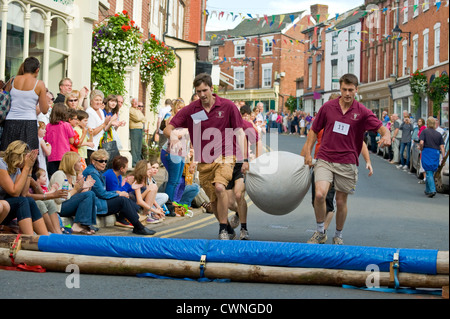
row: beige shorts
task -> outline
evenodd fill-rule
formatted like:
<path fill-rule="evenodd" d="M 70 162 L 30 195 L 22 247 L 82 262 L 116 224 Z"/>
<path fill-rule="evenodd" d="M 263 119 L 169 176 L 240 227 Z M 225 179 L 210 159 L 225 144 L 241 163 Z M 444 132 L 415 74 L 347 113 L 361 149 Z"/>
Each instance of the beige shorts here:
<path fill-rule="evenodd" d="M 314 167 L 314 174 L 315 182 L 320 181 L 326 181 L 332 183 L 334 182 L 334 186 L 336 190 L 344 193 L 351 194 L 355 192 L 356 185 L 358 178 L 358 170 L 356 164 L 349 164 L 333 163 L 318 159 Z"/>
<path fill-rule="evenodd" d="M 197 169 L 199 173 L 199 179 L 200 185 L 204 190 L 206 194 L 209 198 L 211 203 L 217 200 L 215 189 L 215 183 L 219 183 L 224 185 L 226 187 L 231 180 L 233 175 L 234 159 L 228 159 L 223 161 L 219 160 L 213 163 L 199 163 Z"/>

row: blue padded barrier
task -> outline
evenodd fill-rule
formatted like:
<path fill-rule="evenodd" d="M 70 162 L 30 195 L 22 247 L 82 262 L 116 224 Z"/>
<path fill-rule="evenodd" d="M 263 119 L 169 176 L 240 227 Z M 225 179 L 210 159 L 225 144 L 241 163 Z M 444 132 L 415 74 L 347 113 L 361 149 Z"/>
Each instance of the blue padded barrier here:
<path fill-rule="evenodd" d="M 132 258 L 173 259 L 191 261 L 200 261 L 202 255 L 206 255 L 206 262 L 214 262 L 235 263 L 255 265 L 310 268 L 340 269 L 365 271 L 368 265 L 377 265 L 381 271 L 388 272 L 394 253 L 399 252 L 399 270 L 403 272 L 425 274 L 436 274 L 437 250 L 384 248 L 376 247 L 306 244 L 300 243 L 254 241 L 228 241 L 197 239 L 169 239 L 141 237 L 107 236 L 72 236 L 52 234 L 48 236 L 40 236 L 38 246 L 40 251 L 49 252 L 85 255 Z"/>

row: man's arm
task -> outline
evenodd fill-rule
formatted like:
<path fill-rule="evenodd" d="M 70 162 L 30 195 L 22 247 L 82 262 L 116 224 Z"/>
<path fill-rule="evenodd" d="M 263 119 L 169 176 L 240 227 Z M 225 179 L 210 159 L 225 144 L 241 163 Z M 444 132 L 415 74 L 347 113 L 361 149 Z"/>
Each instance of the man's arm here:
<path fill-rule="evenodd" d="M 362 149 L 361 148 L 361 153 L 366 163 L 366 169 L 370 170 L 369 171 L 369 175 L 367 176 L 372 176 L 373 174 L 373 169 L 371 164 L 370 155 L 368 149 L 368 148 L 365 142 L 363 142 Z"/>
<path fill-rule="evenodd" d="M 300 156 L 303 156 L 305 159 L 305 165 L 313 166 L 312 163 L 312 154 L 311 156 L 313 146 L 317 140 L 317 133 L 312 130 L 311 129 L 308 133 L 306 142 L 305 143 L 303 148 L 300 153 Z"/>
<path fill-rule="evenodd" d="M 381 137 L 378 143 L 381 146 L 379 147 L 390 146 L 392 142 L 390 132 L 386 127 L 382 125 L 378 130 L 377 132 L 381 135 Z M 398 132 L 398 129 L 395 131 Z"/>

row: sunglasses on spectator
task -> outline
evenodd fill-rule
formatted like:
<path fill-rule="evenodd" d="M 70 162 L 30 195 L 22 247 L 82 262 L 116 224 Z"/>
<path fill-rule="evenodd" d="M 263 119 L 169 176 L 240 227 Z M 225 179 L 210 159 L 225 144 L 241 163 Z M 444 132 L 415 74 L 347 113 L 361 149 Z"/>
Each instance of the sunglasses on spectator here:
<path fill-rule="evenodd" d="M 100 163 L 106 163 L 109 161 L 107 160 L 94 160 Z"/>
<path fill-rule="evenodd" d="M 68 102 L 76 102 L 79 100 L 77 99 L 69 99 Z"/>

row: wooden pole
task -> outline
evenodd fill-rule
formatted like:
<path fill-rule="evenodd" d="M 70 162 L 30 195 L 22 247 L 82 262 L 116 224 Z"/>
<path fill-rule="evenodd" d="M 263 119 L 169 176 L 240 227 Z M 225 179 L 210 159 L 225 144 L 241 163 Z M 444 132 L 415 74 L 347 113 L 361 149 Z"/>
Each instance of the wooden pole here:
<path fill-rule="evenodd" d="M 143 273 L 152 273 L 157 275 L 182 278 L 186 277 L 193 278 L 200 278 L 200 262 L 195 262 L 178 260 L 158 259 L 130 258 L 104 257 L 40 252 L 22 250 L 16 253 L 15 264 L 23 263 L 30 265 L 40 265 L 48 271 L 65 272 L 68 265 L 74 264 L 79 267 L 80 273 L 112 275 L 128 275 L 133 276 Z M 361 287 L 366 287 L 369 275 L 373 276 L 374 273 L 362 271 L 282 267 L 278 267 L 224 263 L 207 263 L 204 273 L 205 278 L 216 279 L 229 279 L 233 281 L 246 282 L 322 285 L 339 286 L 344 284 Z M 441 288 L 449 285 L 449 275 L 429 275 L 405 273 L 400 272 L 398 276 L 401 287 L 418 288 Z M 9 249 L 0 248 L 0 264 L 10 266 Z M 379 272 L 379 285 L 385 287 L 390 285 L 390 274 L 386 272 Z"/>

